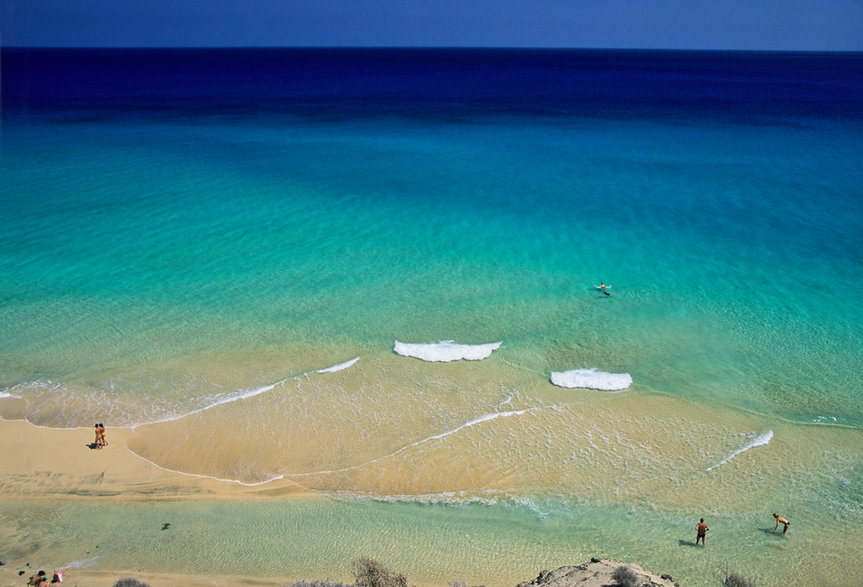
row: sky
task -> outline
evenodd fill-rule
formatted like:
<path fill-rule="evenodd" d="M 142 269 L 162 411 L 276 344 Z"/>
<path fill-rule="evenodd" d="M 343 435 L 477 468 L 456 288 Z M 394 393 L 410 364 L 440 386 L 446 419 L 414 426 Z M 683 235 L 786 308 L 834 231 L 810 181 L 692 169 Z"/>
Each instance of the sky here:
<path fill-rule="evenodd" d="M 173 47 L 248 46 L 355 46 L 562 47 L 580 48 L 863 51 L 863 0 L 0 0 L 0 44 L 7 46 Z"/>

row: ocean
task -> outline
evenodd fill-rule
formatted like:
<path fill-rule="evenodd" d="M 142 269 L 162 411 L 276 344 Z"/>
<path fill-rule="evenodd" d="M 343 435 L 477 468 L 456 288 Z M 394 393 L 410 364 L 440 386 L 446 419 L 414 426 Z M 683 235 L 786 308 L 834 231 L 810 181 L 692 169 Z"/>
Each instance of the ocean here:
<path fill-rule="evenodd" d="M 688 585 L 711 585 L 726 561 L 765 585 L 844 585 L 863 572 L 863 545 L 852 536 L 863 519 L 863 173 L 863 54 L 462 49 L 2 49 L 2 204 L 0 216 L 0 416 L 54 428 L 130 427 L 130 450 L 162 468 L 249 484 L 287 478 L 322 495 L 323 500 L 95 505 L 86 501 L 1 504 L 0 520 L 26 529 L 28 516 L 53 516 L 63 530 L 38 548 L 101 568 L 349 580 L 351 558 L 372 555 L 420 585 L 514 585 L 545 569 L 606 556 L 641 562 Z M 184 539 L 154 546 L 144 529 L 154 514 L 183 521 Z M 114 546 L 96 560 L 84 556 L 74 539 L 103 522 Z M 711 523 L 711 548 L 696 551 L 692 527 L 701 516 Z M 774 510 L 795 522 L 782 539 L 771 533 Z"/>

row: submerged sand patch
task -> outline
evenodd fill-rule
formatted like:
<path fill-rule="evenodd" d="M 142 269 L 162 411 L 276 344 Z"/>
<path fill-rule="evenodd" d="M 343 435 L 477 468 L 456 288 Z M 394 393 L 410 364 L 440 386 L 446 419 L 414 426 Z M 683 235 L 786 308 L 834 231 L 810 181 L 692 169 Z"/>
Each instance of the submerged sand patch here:
<path fill-rule="evenodd" d="M 132 451 L 167 469 L 254 484 L 285 478 L 313 491 L 348 493 L 386 498 L 454 494 L 554 495 L 592 503 L 635 504 L 674 509 L 703 507 L 706 502 L 717 511 L 751 507 L 777 491 L 777 479 L 801 476 L 799 472 L 843 468 L 836 446 L 845 446 L 854 454 L 855 431 L 845 429 L 802 425 L 715 406 L 709 406 L 637 387 L 617 395 L 587 390 L 562 390 L 521 370 L 498 362 L 426 364 L 389 355 L 367 357 L 346 371 L 287 380 L 269 392 L 173 421 L 138 427 L 128 441 Z"/>

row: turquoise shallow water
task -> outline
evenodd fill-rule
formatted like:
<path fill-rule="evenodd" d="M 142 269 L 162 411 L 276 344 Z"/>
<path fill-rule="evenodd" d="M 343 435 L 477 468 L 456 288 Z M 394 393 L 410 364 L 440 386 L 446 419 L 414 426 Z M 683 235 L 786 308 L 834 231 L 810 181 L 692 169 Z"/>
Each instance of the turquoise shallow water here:
<path fill-rule="evenodd" d="M 856 572 L 853 544 L 837 539 L 853 529 L 850 523 L 835 520 L 834 544 L 825 550 L 821 535 L 803 527 L 792 537 L 773 533 L 772 517 L 751 512 L 731 517 L 712 515 L 707 549 L 694 546 L 693 520 L 642 511 L 545 502 L 490 507 L 476 504 L 457 507 L 395 503 L 314 501 L 176 504 L 43 504 L 39 506 L 17 501 L 0 506 L 0 518 L 7 522 L 7 534 L 19 536 L 15 523 L 22 508 L 52 528 L 35 545 L 23 540 L 5 552 L 16 561 L 25 558 L 36 566 L 49 566 L 58 559 L 72 565 L 71 579 L 77 567 L 102 566 L 122 572 L 158 568 L 164 572 L 273 578 L 284 582 L 324 577 L 349 583 L 352 578 L 349 562 L 366 555 L 382 561 L 392 570 L 404 572 L 414 585 L 445 585 L 454 580 L 469 584 L 510 585 L 535 578 L 539 571 L 586 562 L 593 556 L 628 561 L 635 560 L 659 573 L 670 573 L 681 585 L 714 586 L 726 564 L 763 584 L 835 584 L 835 577 Z M 818 552 L 818 566 L 812 564 L 811 552 Z M 657 535 L 665 537 L 664 543 L 657 548 Z M 169 531 L 160 529 L 169 521 Z"/>
<path fill-rule="evenodd" d="M 622 370 L 664 391 L 738 405 L 798 419 L 861 423 L 861 301 L 851 293 L 859 282 L 860 199 L 859 136 L 837 128 L 677 126 L 606 122 L 508 124 L 496 119 L 465 127 L 387 120 L 336 124 L 302 123 L 267 129 L 226 124 L 77 124 L 12 127 L 4 131 L 7 206 L 3 218 L 4 304 L 3 379 L 8 386 L 35 379 L 96 381 L 155 371 L 188 355 L 249 352 L 301 343 L 337 345 L 354 355 L 391 345 L 393 340 L 484 342 L 504 340 L 511 359 L 541 373 L 583 366 Z M 591 286 L 602 280 L 614 286 L 615 299 L 600 299 Z"/>

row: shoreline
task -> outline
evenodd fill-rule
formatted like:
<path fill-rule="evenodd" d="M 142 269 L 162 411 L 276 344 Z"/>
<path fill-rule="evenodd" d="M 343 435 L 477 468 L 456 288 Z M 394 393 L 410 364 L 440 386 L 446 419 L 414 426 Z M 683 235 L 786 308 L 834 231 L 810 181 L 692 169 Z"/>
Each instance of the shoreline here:
<path fill-rule="evenodd" d="M 265 488 L 170 471 L 149 462 L 129 450 L 126 442 L 133 431 L 127 428 L 112 428 L 108 430 L 109 446 L 101 450 L 89 448 L 92 432 L 88 429 L 54 429 L 35 425 L 23 420 L 0 420 L 0 442 L 6 451 L 0 481 L 0 498 L 7 500 L 110 500 L 114 502 L 147 502 L 203 500 L 246 499 L 321 498 L 286 480 L 273 480 Z M 250 579 L 245 577 L 184 575 L 143 570 L 126 572 L 88 568 L 69 568 L 64 583 L 71 586 L 112 587 L 117 580 L 131 576 L 153 585 L 166 586 L 179 585 L 207 585 L 277 587 L 284 583 L 275 579 Z M 11 560 L 8 553 L 4 553 L 0 574 L 0 586 L 20 585 L 41 568 L 24 561 Z M 18 570 L 25 570 L 25 575 L 18 575 Z"/>
<path fill-rule="evenodd" d="M 285 479 L 254 485 L 168 470 L 137 455 L 128 446 L 128 440 L 135 430 L 128 428 L 112 428 L 108 430 L 109 445 L 102 449 L 90 448 L 92 430 L 84 428 L 56 429 L 39 426 L 23 420 L 0 420 L 0 442 L 9 452 L 0 476 L 0 498 L 9 502 L 47 500 L 102 501 L 106 499 L 113 503 L 134 502 L 175 502 L 209 500 L 251 500 L 328 499 Z M 283 587 L 295 581 L 268 577 L 252 578 L 234 575 L 160 572 L 144 568 L 137 570 L 109 570 L 92 567 L 75 568 L 78 561 L 59 563 L 54 566 L 71 565 L 64 582 L 70 586 L 111 587 L 120 579 L 132 577 L 154 586 L 215 586 Z M 14 557 L 2 552 L 0 571 L 0 587 L 19 585 L 41 568 L 50 574 L 53 568 L 37 561 L 45 555 Z M 528 585 L 537 570 L 524 572 L 523 582 Z M 351 560 L 344 560 L 344 573 L 349 573 Z M 423 585 L 436 587 L 427 581 Z"/>
<path fill-rule="evenodd" d="M 0 442 L 9 452 L 0 483 L 0 497 L 7 499 L 81 499 L 94 497 L 111 498 L 120 501 L 247 498 L 266 497 L 321 497 L 286 479 L 276 479 L 257 485 L 170 470 L 155 464 L 133 452 L 128 446 L 128 439 L 134 431 L 128 428 L 109 428 L 108 433 L 109 446 L 103 449 L 90 449 L 92 431 L 85 429 L 57 429 L 40 427 L 23 420 L 0 420 Z"/>

